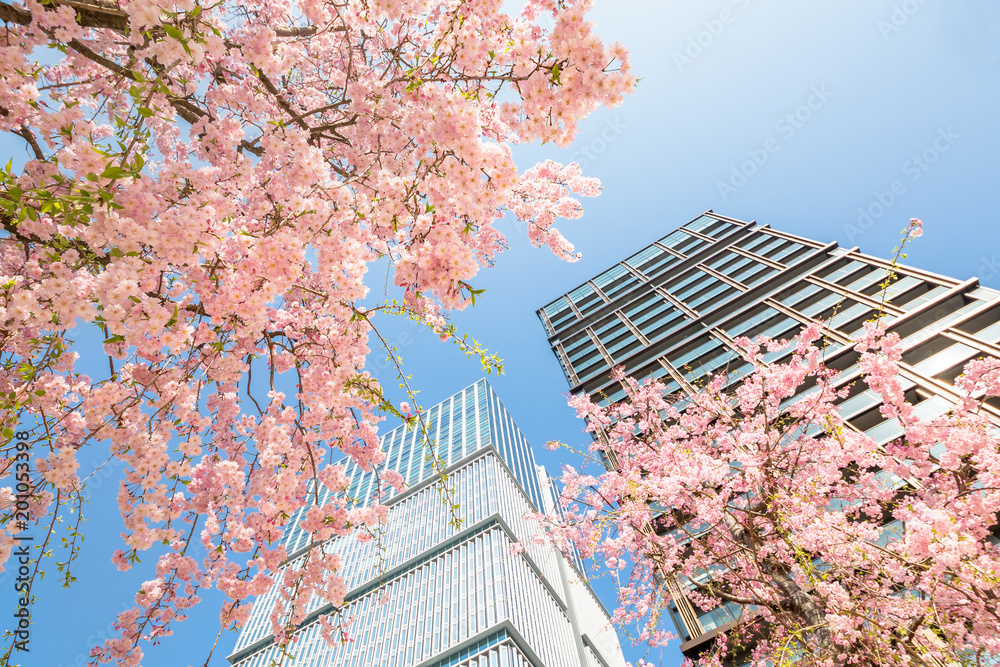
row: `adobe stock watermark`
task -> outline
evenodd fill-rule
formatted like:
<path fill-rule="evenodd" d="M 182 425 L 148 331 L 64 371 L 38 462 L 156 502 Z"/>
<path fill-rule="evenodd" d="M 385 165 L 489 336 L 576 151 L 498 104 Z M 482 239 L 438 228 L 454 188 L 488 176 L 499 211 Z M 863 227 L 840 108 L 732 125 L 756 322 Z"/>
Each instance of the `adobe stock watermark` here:
<path fill-rule="evenodd" d="M 960 137 L 951 127 L 938 129 L 936 136 L 930 145 L 922 151 L 913 155 L 901 165 L 902 175 L 908 179 L 895 179 L 883 190 L 874 191 L 872 200 L 867 204 L 857 209 L 858 216 L 855 222 L 844 225 L 843 230 L 848 242 L 852 244 L 886 214 L 900 198 L 908 192 L 909 187 L 907 183 L 915 183 L 946 153 L 951 149 Z"/>
<path fill-rule="evenodd" d="M 716 17 L 702 21 L 703 29 L 689 37 L 682 50 L 673 52 L 673 60 L 679 73 L 683 73 L 684 69 L 692 64 L 717 42 L 737 20 L 740 12 L 745 11 L 753 4 L 753 0 L 730 0 L 739 12 L 729 8 L 721 10 Z"/>
<path fill-rule="evenodd" d="M 888 18 L 879 19 L 877 26 L 884 40 L 889 40 L 892 34 L 902 29 L 909 21 L 911 17 L 918 13 L 922 6 L 926 4 L 929 0 L 903 0 L 902 2 L 892 5 L 892 10 Z"/>
<path fill-rule="evenodd" d="M 18 532 L 16 534 L 17 548 L 12 550 L 6 569 L 13 573 L 15 566 L 17 575 L 13 588 L 16 598 L 16 610 L 13 614 L 15 627 L 11 633 L 14 639 L 13 646 L 19 652 L 29 652 L 31 616 L 31 607 L 33 603 L 31 588 L 34 574 L 29 542 L 33 542 L 33 536 L 24 533 L 29 527 L 30 518 L 29 513 L 30 501 L 32 493 L 31 474 L 31 433 L 27 431 L 18 431 L 14 433 L 6 432 L 16 438 L 14 462 L 16 498 L 15 504 L 14 521 Z"/>
<path fill-rule="evenodd" d="M 578 164 L 583 172 L 591 164 L 595 162 L 607 151 L 609 146 L 619 139 L 628 127 L 619 116 L 607 120 L 596 137 L 592 139 L 583 146 L 576 149 L 570 157 L 569 162 Z"/>
<path fill-rule="evenodd" d="M 397 332 L 393 338 L 387 342 L 392 349 L 391 353 L 397 360 L 401 360 L 400 352 L 408 348 L 416 341 L 411 331 L 416 329 L 418 325 L 410 320 L 406 320 L 407 329 Z M 377 371 L 396 370 L 397 366 L 389 356 L 389 350 L 383 350 L 386 354 L 377 358 L 374 362 L 368 365 L 369 368 L 373 368 Z"/>
<path fill-rule="evenodd" d="M 74 657 L 72 663 L 64 663 L 59 667 L 86 667 L 91 661 L 91 650 L 93 647 L 103 645 L 106 640 L 118 638 L 121 634 L 115 627 L 117 616 L 108 622 L 104 628 L 100 628 L 88 635 L 84 643 L 84 647 Z M 123 612 L 129 611 L 133 607 L 123 600 L 120 604 L 120 610 Z"/>
<path fill-rule="evenodd" d="M 995 254 L 989 258 L 981 257 L 981 262 L 976 275 L 981 284 L 992 283 L 993 279 L 1000 276 L 1000 262 Z"/>
<path fill-rule="evenodd" d="M 717 189 L 724 202 L 741 188 L 769 161 L 770 157 L 779 151 L 782 141 L 788 141 L 811 120 L 816 112 L 821 109 L 834 94 L 823 84 L 811 88 L 805 102 L 790 112 L 785 114 L 775 122 L 774 129 L 780 138 L 770 137 L 758 146 L 747 151 L 748 158 L 737 165 L 733 165 L 728 181 L 717 181 Z"/>
<path fill-rule="evenodd" d="M 579 166 L 584 176 L 588 176 L 586 169 L 598 161 L 608 150 L 625 132 L 630 126 L 618 116 L 607 120 L 591 139 L 579 139 L 573 143 L 574 150 L 565 164 L 575 163 Z M 528 225 L 527 221 L 514 217 L 512 222 L 516 234 L 525 234 Z"/>

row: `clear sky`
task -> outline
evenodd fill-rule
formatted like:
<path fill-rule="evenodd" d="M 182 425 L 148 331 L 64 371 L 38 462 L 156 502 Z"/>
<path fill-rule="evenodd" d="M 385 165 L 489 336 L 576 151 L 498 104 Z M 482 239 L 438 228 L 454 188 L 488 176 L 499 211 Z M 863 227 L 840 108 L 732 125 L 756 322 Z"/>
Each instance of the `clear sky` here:
<path fill-rule="evenodd" d="M 598 111 L 582 125 L 577 143 L 568 150 L 536 146 L 518 147 L 521 168 L 545 158 L 583 163 L 586 174 L 602 178 L 604 194 L 585 203 L 585 218 L 559 225 L 584 257 L 570 265 L 528 245 L 526 234 L 511 223 L 501 223 L 512 248 L 477 279 L 486 292 L 475 307 L 454 317 L 458 326 L 505 359 L 505 375 L 490 380 L 546 466 L 554 470 L 572 458 L 564 451 L 548 452 L 541 446 L 551 439 L 582 445 L 587 439 L 565 402 L 566 381 L 548 347 L 534 310 L 707 209 L 881 256 L 889 255 L 909 217 L 925 219 L 925 234 L 912 247 L 907 263 L 957 278 L 979 277 L 982 284 L 1000 289 L 1000 124 L 1000 6 L 993 0 L 842 0 L 824 3 L 789 0 L 598 0 L 591 16 L 604 40 L 623 42 L 631 51 L 640 86 L 619 109 Z M 85 553 L 78 565 L 79 583 L 64 591 L 50 578 L 38 590 L 30 658 L 23 664 L 38 666 L 82 665 L 88 650 L 151 572 L 152 558 L 135 572 L 120 576 L 108 563 L 120 529 L 112 477 L 96 490 L 85 528 Z M 388 337 L 398 343 L 424 406 L 432 404 L 480 378 L 479 364 L 464 359 L 456 349 L 404 323 L 387 325 Z M 161 645 L 147 650 L 146 666 L 202 665 L 219 626 L 210 600 Z M 677 646 L 646 655 L 655 665 L 677 665 Z M 236 637 L 224 634 L 210 665 L 221 666 Z M 10 579 L 0 580 L 0 603 L 13 606 Z M 633 660 L 645 654 L 626 642 L 626 656 Z M 380 291 L 380 275 L 372 274 L 373 293 Z M 382 373 L 387 386 L 394 387 L 391 373 Z"/>

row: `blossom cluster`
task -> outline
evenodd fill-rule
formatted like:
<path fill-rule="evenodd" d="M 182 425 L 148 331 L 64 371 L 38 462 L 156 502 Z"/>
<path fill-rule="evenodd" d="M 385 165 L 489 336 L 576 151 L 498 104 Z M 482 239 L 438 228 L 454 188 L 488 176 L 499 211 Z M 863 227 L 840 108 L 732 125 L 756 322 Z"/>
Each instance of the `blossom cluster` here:
<path fill-rule="evenodd" d="M 207 587 L 225 592 L 222 626 L 243 624 L 251 597 L 278 582 L 283 587 L 271 630 L 284 643 L 313 595 L 339 608 L 343 602 L 342 564 L 316 547 L 330 537 L 375 533 L 385 517 L 378 504 L 356 512 L 347 500 L 320 501 L 320 487 L 344 497 L 343 471 L 324 463 L 340 452 L 368 470 L 385 466 L 376 424 L 394 409 L 366 367 L 385 314 L 402 312 L 448 338 L 448 311 L 469 305 L 476 294 L 470 281 L 507 246 L 494 223 L 510 212 L 528 224 L 530 242 L 572 260 L 573 248 L 553 225 L 582 215 L 578 197 L 596 195 L 600 186 L 577 168 L 548 162 L 521 173 L 513 161 L 511 145 L 536 140 L 568 143 L 580 119 L 601 105 L 617 105 L 636 83 L 623 47 L 603 45 L 586 19 L 592 0 L 529 0 L 519 15 L 508 15 L 501 0 L 243 0 L 121 0 L 117 3 L 16 0 L 3 4 L 6 44 L 0 56 L 0 129 L 29 151 L 23 168 L 0 171 L 0 382 L 5 426 L 36 423 L 39 440 L 30 512 L 34 520 L 53 523 L 85 484 L 79 461 L 105 456 L 125 464 L 117 498 L 125 532 L 113 563 L 127 570 L 145 550 L 161 550 L 156 572 L 117 621 L 121 636 L 94 650 L 95 662 L 140 663 L 143 642 L 165 636 Z M 74 327 L 100 334 L 109 369 L 103 378 L 80 375 L 71 346 Z M 310 533 L 309 554 L 282 573 L 286 522 L 307 505 L 303 527 Z M 375 262 L 386 263 L 402 299 L 372 304 L 366 273 Z M 7 554 L 18 530 L 5 509 L 0 554 Z M 197 562 L 184 555 L 192 540 L 210 555 Z M 402 488 L 402 478 L 383 469 L 383 486 Z M 10 446 L 0 447 L 0 468 L 12 469 Z"/>
<path fill-rule="evenodd" d="M 704 386 L 676 401 L 656 379 L 640 383 L 617 372 L 627 397 L 616 405 L 602 406 L 581 395 L 570 401 L 595 437 L 590 449 L 614 465 L 597 476 L 565 468 L 562 515 L 543 517 L 556 544 L 572 544 L 613 570 L 623 570 L 615 621 L 625 625 L 638 624 L 640 640 L 656 645 L 673 637 L 663 629 L 669 604 L 690 605 L 695 615 L 725 606 L 740 623 L 718 636 L 698 665 L 721 665 L 748 650 L 754 665 L 925 665 L 990 663 L 1000 656 L 1000 539 L 1000 440 L 996 413 L 983 407 L 1000 395 L 1000 360 L 989 357 L 972 360 L 955 383 L 956 399 L 952 410 L 933 418 L 921 418 L 906 396 L 898 337 L 873 320 L 854 344 L 862 388 L 881 397 L 881 417 L 898 420 L 904 435 L 883 447 L 846 421 L 837 403 L 859 389 L 823 365 L 821 323 L 814 323 L 790 342 L 736 340 L 754 370 L 735 384 L 724 374 L 709 377 Z M 788 361 L 762 363 L 760 350 L 788 350 Z"/>

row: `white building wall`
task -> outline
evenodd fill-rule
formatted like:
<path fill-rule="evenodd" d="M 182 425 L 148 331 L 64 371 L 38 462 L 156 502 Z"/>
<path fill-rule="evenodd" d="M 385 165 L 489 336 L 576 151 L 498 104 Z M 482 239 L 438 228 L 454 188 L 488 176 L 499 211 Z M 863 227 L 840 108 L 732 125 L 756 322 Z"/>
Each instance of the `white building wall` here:
<path fill-rule="evenodd" d="M 309 600 L 307 623 L 298 630 L 282 664 L 291 667 L 495 667 L 580 667 L 586 658 L 566 606 L 573 603 L 560 557 L 554 550 L 531 540 L 538 527 L 524 518 L 541 504 L 541 485 L 529 445 L 489 385 L 482 380 L 427 411 L 438 450 L 450 466 L 447 483 L 458 506 L 459 527 L 440 496 L 437 475 L 426 468 L 414 433 L 402 427 L 382 436 L 389 467 L 399 465 L 406 470 L 411 489 L 386 501 L 390 508 L 385 529 L 379 541 L 360 541 L 354 536 L 337 537 L 315 548 L 341 554 L 348 595 L 341 617 L 332 617 L 334 625 L 349 617 L 349 643 L 328 645 L 321 636 L 319 619 L 336 612 L 320 599 Z M 239 667 L 267 667 L 282 654 L 272 641 L 270 617 L 280 590 L 277 586 L 257 600 L 230 659 Z M 293 568 L 301 564 L 308 550 L 308 535 L 299 529 L 296 515 L 286 540 Z M 349 467 L 354 496 L 370 492 L 372 475 Z M 509 553 L 514 540 L 526 546 L 523 554 Z"/>

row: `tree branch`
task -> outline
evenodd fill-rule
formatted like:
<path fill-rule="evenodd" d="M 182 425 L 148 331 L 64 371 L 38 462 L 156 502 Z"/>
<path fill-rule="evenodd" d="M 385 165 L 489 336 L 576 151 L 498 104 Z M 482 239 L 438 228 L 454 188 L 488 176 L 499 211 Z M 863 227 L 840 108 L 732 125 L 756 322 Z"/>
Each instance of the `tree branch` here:
<path fill-rule="evenodd" d="M 128 16 L 117 4 L 108 0 L 96 0 L 87 3 L 70 0 L 52 0 L 46 9 L 54 9 L 60 6 L 72 7 L 77 13 L 77 22 L 81 27 L 106 28 L 124 34 L 129 32 Z M 0 2 L 0 20 L 7 22 L 25 26 L 30 25 L 33 19 L 31 12 L 11 5 L 5 2 Z"/>

